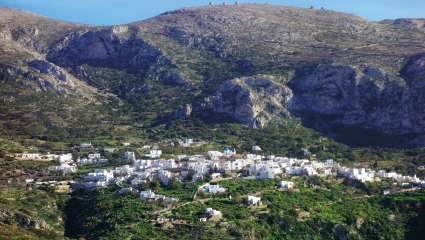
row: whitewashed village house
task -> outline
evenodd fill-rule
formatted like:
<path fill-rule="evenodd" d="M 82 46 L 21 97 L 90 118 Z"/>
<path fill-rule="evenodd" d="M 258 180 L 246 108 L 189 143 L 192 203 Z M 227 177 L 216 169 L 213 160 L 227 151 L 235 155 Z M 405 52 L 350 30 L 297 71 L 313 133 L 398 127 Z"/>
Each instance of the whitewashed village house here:
<path fill-rule="evenodd" d="M 248 195 L 247 200 L 248 205 L 253 206 L 258 206 L 262 204 L 261 199 L 261 197 L 259 197 Z"/>
<path fill-rule="evenodd" d="M 278 184 L 278 188 L 282 190 L 287 191 L 292 190 L 294 187 L 294 183 L 290 181 L 280 181 Z"/>
<path fill-rule="evenodd" d="M 149 158 L 155 159 L 156 158 L 160 158 L 162 154 L 162 150 L 158 150 L 152 149 L 154 150 L 150 150 L 148 155 L 147 153 L 145 156 Z"/>
<path fill-rule="evenodd" d="M 217 184 L 217 185 L 206 184 L 203 188 L 202 190 L 207 193 L 213 194 L 217 194 L 226 192 L 227 191 L 226 188 L 224 188 Z"/>

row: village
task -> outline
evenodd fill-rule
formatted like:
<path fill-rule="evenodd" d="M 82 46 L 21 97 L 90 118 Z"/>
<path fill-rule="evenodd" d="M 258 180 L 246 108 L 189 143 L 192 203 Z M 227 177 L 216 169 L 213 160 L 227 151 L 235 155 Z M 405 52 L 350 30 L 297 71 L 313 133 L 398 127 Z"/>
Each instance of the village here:
<path fill-rule="evenodd" d="M 391 181 L 394 186 L 398 186 L 405 191 L 414 191 L 425 187 L 425 181 L 415 176 L 405 176 L 393 171 L 376 170 L 365 168 L 353 168 L 343 166 L 331 159 L 322 161 L 305 159 L 291 158 L 264 154 L 260 146 L 252 146 L 251 153 L 238 154 L 234 147 L 225 147 L 222 151 L 212 150 L 202 154 L 168 156 L 164 159 L 162 150 L 148 146 L 144 146 L 145 154 L 137 158 L 136 152 L 126 151 L 122 157 L 122 165 L 114 167 L 102 167 L 108 165 L 108 160 L 99 153 L 94 152 L 75 159 L 71 153 L 55 155 L 51 154 L 31 154 L 25 153 L 15 155 L 16 159 L 44 161 L 51 160 L 56 160 L 60 164 L 49 169 L 64 175 L 76 173 L 81 166 L 94 166 L 93 170 L 75 180 L 64 182 L 39 182 L 33 179 L 26 179 L 27 184 L 41 185 L 47 184 L 71 191 L 82 189 L 90 190 L 112 186 L 120 188 L 117 194 L 121 195 L 126 193 L 137 194 L 142 201 L 158 202 L 168 205 L 179 202 L 178 197 L 162 195 L 149 188 L 140 188 L 140 186 L 149 182 L 157 182 L 162 186 L 167 186 L 174 182 L 197 182 L 201 184 L 193 196 L 194 201 L 198 194 L 215 195 L 226 194 L 227 189 L 219 185 L 220 180 L 231 179 L 259 180 L 270 179 L 279 179 L 275 187 L 281 191 L 293 191 L 297 184 L 287 178 L 293 176 L 321 177 L 326 178 L 343 179 L 353 183 L 361 183 Z M 219 210 L 208 208 L 205 211 L 205 218 L 201 218 L 200 221 L 219 218 L 221 214 Z M 261 205 L 261 196 L 253 195 L 247 195 L 246 204 L 250 206 L 256 206 Z M 205 142 L 195 142 L 191 139 L 184 139 L 178 143 L 181 147 L 188 148 L 195 145 L 205 144 Z M 82 143 L 80 148 L 91 148 L 92 144 Z M 392 194 L 391 190 L 383 190 L 382 195 Z"/>

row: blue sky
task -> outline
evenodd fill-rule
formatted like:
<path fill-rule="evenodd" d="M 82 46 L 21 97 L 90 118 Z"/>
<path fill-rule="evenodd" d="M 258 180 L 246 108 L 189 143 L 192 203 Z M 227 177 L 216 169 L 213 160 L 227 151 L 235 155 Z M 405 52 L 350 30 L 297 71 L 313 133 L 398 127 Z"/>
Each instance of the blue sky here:
<path fill-rule="evenodd" d="M 49 17 L 73 22 L 100 25 L 120 24 L 145 19 L 159 14 L 163 12 L 184 7 L 204 5 L 208 4 L 209 0 L 105 0 L 0 0 L 0 6 L 23 9 L 38 13 Z M 305 7 L 314 6 L 319 7 L 323 6 L 329 9 L 352 13 L 371 20 L 376 20 L 400 18 L 414 17 L 419 18 L 425 18 L 425 0 L 263 0 L 239 0 L 240 3 L 265 3 Z M 214 3 L 222 3 L 223 0 L 216 1 Z M 226 1 L 232 3 L 233 1 Z"/>

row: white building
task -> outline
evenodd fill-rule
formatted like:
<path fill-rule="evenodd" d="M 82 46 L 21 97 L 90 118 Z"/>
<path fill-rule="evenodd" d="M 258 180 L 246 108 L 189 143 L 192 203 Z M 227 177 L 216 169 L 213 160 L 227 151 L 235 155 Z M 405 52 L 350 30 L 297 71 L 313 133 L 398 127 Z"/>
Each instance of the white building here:
<path fill-rule="evenodd" d="M 318 175 L 318 173 L 315 167 L 313 166 L 304 166 L 304 172 L 305 172 L 307 176 L 314 176 Z"/>
<path fill-rule="evenodd" d="M 295 166 L 296 167 L 290 167 L 286 168 L 286 172 L 290 175 L 304 175 L 305 173 L 305 169 L 303 167 L 299 167 Z"/>
<path fill-rule="evenodd" d="M 333 159 L 327 159 L 325 162 L 325 166 L 328 167 L 334 167 L 335 165 L 335 163 Z"/>
<path fill-rule="evenodd" d="M 233 147 L 225 147 L 223 152 L 225 156 L 232 156 L 236 154 L 236 149 Z"/>
<path fill-rule="evenodd" d="M 74 165 L 70 165 L 69 163 L 65 162 L 66 163 L 62 163 L 58 166 L 56 166 L 55 165 L 54 170 L 62 172 L 64 174 L 73 173 L 77 171 L 77 167 Z"/>
<path fill-rule="evenodd" d="M 176 157 L 178 161 L 187 160 L 188 158 L 188 156 L 183 154 L 179 155 L 176 156 Z"/>
<path fill-rule="evenodd" d="M 156 196 L 156 195 L 152 190 L 149 190 L 145 191 L 141 191 L 139 196 L 141 196 L 139 197 L 143 200 L 155 200 Z"/>
<path fill-rule="evenodd" d="M 194 180 L 195 181 L 199 179 L 202 179 L 204 175 L 208 173 L 210 169 L 209 166 L 210 165 L 208 162 L 204 161 L 201 161 L 197 162 L 188 162 L 186 166 L 187 170 L 191 170 L 195 173 L 193 181 Z M 195 175 L 199 177 L 197 179 L 195 176 Z"/>
<path fill-rule="evenodd" d="M 96 170 L 95 172 L 89 173 L 84 177 L 84 180 L 83 187 L 88 188 L 106 187 L 113 179 L 114 181 L 114 171 L 112 170 Z"/>
<path fill-rule="evenodd" d="M 206 215 L 210 218 L 217 217 L 221 217 L 222 215 L 221 211 L 216 210 L 212 208 L 207 208 L 205 211 Z"/>
<path fill-rule="evenodd" d="M 169 185 L 172 179 L 172 173 L 168 171 L 160 169 L 158 172 L 158 178 L 161 183 L 161 184 L 166 186 Z"/>
<path fill-rule="evenodd" d="M 35 182 L 33 181 L 35 180 L 31 178 L 27 178 L 26 180 L 25 178 L 25 183 L 28 184 Z"/>
<path fill-rule="evenodd" d="M 274 172 L 271 168 L 267 167 L 263 167 L 265 168 L 261 168 L 257 173 L 256 178 L 259 179 L 273 179 L 275 176 Z"/>
<path fill-rule="evenodd" d="M 226 171 L 238 171 L 243 169 L 247 164 L 245 164 L 245 160 L 241 159 L 235 159 L 237 160 L 233 160 L 225 161 L 223 165 L 223 170 Z"/>
<path fill-rule="evenodd" d="M 255 164 L 251 164 L 248 170 L 249 170 L 250 175 L 254 176 L 258 179 L 271 179 L 275 178 L 276 175 L 282 174 L 282 170 L 277 162 L 274 162 L 270 160 L 268 161 L 264 161 L 260 163 Z"/>
<path fill-rule="evenodd" d="M 144 155 L 149 158 L 160 158 L 162 154 L 162 150 L 157 150 L 153 149 L 155 150 L 150 150 L 149 154 Z"/>
<path fill-rule="evenodd" d="M 95 153 L 93 154 L 88 154 L 87 158 L 81 158 L 76 161 L 78 165 L 96 164 L 104 164 L 108 162 L 108 159 L 102 158 L 100 154 L 99 153 Z"/>
<path fill-rule="evenodd" d="M 161 166 L 165 169 L 173 169 L 179 167 L 179 166 L 174 159 L 168 159 L 166 160 L 162 160 L 161 162 Z"/>
<path fill-rule="evenodd" d="M 247 201 L 248 205 L 259 205 L 263 204 L 261 202 L 261 197 L 259 197 L 248 195 Z"/>
<path fill-rule="evenodd" d="M 226 188 L 224 188 L 217 184 L 218 185 L 214 185 L 208 184 L 204 186 L 203 189 L 204 192 L 212 194 L 217 194 L 226 192 Z"/>
<path fill-rule="evenodd" d="M 128 161 L 133 162 L 136 160 L 136 157 L 134 152 L 125 152 L 124 155 L 124 160 Z"/>
<path fill-rule="evenodd" d="M 355 168 L 351 168 L 341 167 L 338 169 L 338 173 L 344 177 L 362 182 L 373 182 L 375 179 L 375 172 L 373 171 L 368 170 L 368 171 L 364 168 L 359 168 L 361 169 Z"/>
<path fill-rule="evenodd" d="M 133 173 L 135 169 L 129 165 L 123 165 L 123 166 L 115 168 L 115 172 L 120 175 L 129 175 L 133 174 Z"/>
<path fill-rule="evenodd" d="M 221 158 L 221 156 L 222 158 L 224 154 L 222 152 L 216 151 L 208 151 L 208 157 L 212 160 L 217 160 Z"/>
<path fill-rule="evenodd" d="M 189 138 L 188 138 L 184 139 L 185 140 L 179 142 L 179 143 L 181 146 L 186 148 L 191 146 L 194 142 L 193 139 Z"/>
<path fill-rule="evenodd" d="M 139 195 L 141 200 L 148 200 L 161 201 L 167 203 L 177 202 L 178 200 L 177 198 L 164 196 L 164 195 L 155 194 L 152 190 L 149 190 L 145 191 L 141 191 Z"/>
<path fill-rule="evenodd" d="M 256 145 L 254 146 L 252 146 L 252 151 L 257 152 L 262 151 L 261 147 Z"/>
<path fill-rule="evenodd" d="M 278 187 L 283 190 L 288 191 L 293 189 L 294 187 L 294 183 L 290 181 L 281 181 L 278 183 Z"/>
<path fill-rule="evenodd" d="M 101 154 L 99 153 L 95 153 L 91 154 L 88 154 L 88 159 L 93 160 L 97 160 L 101 159 Z"/>
<path fill-rule="evenodd" d="M 246 160 L 249 160 L 260 161 L 264 158 L 263 157 L 262 155 L 252 154 L 247 154 L 246 156 Z"/>
<path fill-rule="evenodd" d="M 114 177 L 114 174 L 112 170 L 96 170 L 95 172 L 89 173 L 86 175 L 84 179 L 88 182 L 93 181 L 103 181 L 107 182 L 111 181 Z"/>
<path fill-rule="evenodd" d="M 81 143 L 80 146 L 80 148 L 89 148 L 93 147 L 92 144 L 93 143 Z"/>
<path fill-rule="evenodd" d="M 60 163 L 69 163 L 73 161 L 73 157 L 71 153 L 67 153 L 69 154 L 63 154 L 59 155 L 58 159 Z"/>
<path fill-rule="evenodd" d="M 170 203 L 177 202 L 178 200 L 178 198 L 170 197 L 162 195 L 157 195 L 157 200 L 161 201 L 165 203 Z"/>

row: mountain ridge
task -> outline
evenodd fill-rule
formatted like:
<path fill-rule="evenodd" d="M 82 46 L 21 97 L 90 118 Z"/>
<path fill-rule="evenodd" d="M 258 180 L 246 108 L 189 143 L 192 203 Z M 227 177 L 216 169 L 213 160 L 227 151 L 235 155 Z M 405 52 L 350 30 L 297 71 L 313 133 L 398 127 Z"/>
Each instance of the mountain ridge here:
<path fill-rule="evenodd" d="M 229 120 L 255 127 L 264 127 L 272 120 L 285 121 L 289 118 L 298 118 L 306 125 L 344 142 L 344 132 L 338 128 L 365 131 L 363 138 L 369 134 L 395 137 L 396 146 L 422 145 L 422 139 L 425 135 L 425 114 L 420 107 L 425 101 L 422 92 L 425 32 L 421 31 L 421 19 L 388 20 L 377 22 L 370 22 L 354 15 L 319 9 L 307 9 L 261 4 L 240 4 L 236 5 L 188 8 L 167 12 L 155 17 L 127 24 L 111 26 L 99 26 L 77 25 L 7 9 L 0 10 L 9 13 L 0 18 L 0 41 L 5 43 L 0 50 L 8 53 L 0 55 L 0 62 L 26 68 L 30 58 L 57 67 L 90 88 L 110 94 L 129 104 L 138 115 L 139 123 L 147 127 L 158 118 L 173 121 L 177 118 L 191 119 L 192 114 L 205 119 L 212 115 L 225 123 Z M 264 84 L 274 78 L 280 79 L 276 87 L 290 90 L 291 100 L 281 102 L 263 93 L 264 89 L 244 84 L 238 85 L 239 78 L 249 82 L 254 81 L 260 75 Z M 246 102 L 227 99 L 229 94 L 224 94 L 229 87 L 239 89 L 235 94 L 247 94 Z M 9 21 L 17 18 L 24 19 L 23 23 Z M 188 107 L 191 109 L 190 114 L 180 112 Z M 243 115 L 231 115 L 239 110 Z M 279 109 L 287 109 L 283 115 Z M 40 71 L 30 66 L 31 71 Z M 16 57 L 10 53 L 16 51 Z"/>

